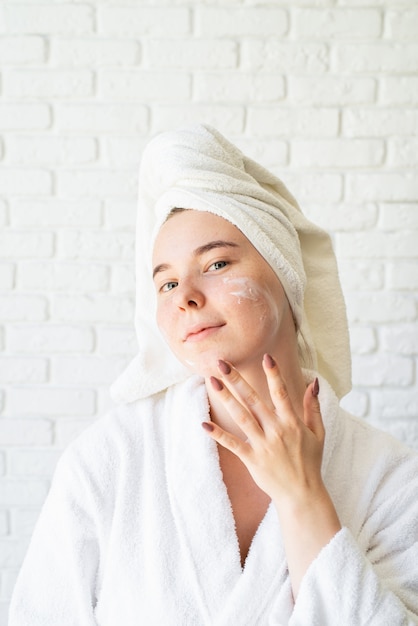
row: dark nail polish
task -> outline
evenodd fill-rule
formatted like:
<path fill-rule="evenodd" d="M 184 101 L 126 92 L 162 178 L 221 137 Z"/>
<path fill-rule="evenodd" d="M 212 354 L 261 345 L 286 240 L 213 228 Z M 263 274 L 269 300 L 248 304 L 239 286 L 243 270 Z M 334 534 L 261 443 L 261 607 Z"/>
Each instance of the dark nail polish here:
<path fill-rule="evenodd" d="M 202 422 L 202 424 L 201 424 L 203 429 L 209 432 L 212 432 L 214 429 L 214 427 L 212 423 L 208 422 Z"/>
<path fill-rule="evenodd" d="M 264 357 L 264 361 L 267 368 L 271 369 L 275 367 L 276 363 L 272 356 L 268 354 L 265 354 Z"/>
<path fill-rule="evenodd" d="M 211 375 L 210 380 L 212 385 L 215 390 L 220 391 L 221 391 L 224 387 L 221 381 L 215 377 Z"/>
<path fill-rule="evenodd" d="M 315 378 L 314 384 L 312 389 L 312 393 L 313 397 L 317 397 L 319 393 L 319 383 L 318 378 Z"/>
<path fill-rule="evenodd" d="M 222 374 L 227 375 L 231 373 L 231 368 L 225 361 L 221 360 L 219 360 L 218 363 L 218 367 Z"/>

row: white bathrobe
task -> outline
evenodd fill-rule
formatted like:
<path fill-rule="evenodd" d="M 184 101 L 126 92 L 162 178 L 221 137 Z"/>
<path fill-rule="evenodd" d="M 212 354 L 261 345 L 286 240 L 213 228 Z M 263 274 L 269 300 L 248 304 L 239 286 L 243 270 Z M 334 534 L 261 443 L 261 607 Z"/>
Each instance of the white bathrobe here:
<path fill-rule="evenodd" d="M 9 626 L 315 626 L 402 626 L 418 624 L 418 456 L 390 437 L 339 409 L 336 396 L 322 378 L 320 399 L 326 430 L 323 475 L 343 527 L 310 566 L 302 582 L 297 600 L 293 601 L 279 524 L 274 505 L 270 506 L 254 538 L 243 570 L 229 498 L 222 477 L 216 445 L 201 428 L 201 422 L 208 419 L 208 401 L 202 379 L 195 376 L 159 394 L 116 409 L 86 430 L 63 454 L 16 586 L 11 605 Z"/>

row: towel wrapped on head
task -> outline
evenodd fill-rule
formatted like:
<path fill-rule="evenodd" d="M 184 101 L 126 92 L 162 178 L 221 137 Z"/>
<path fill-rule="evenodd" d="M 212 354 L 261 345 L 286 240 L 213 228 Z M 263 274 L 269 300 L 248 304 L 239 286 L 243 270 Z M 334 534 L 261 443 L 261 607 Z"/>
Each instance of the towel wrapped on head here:
<path fill-rule="evenodd" d="M 191 209 L 213 213 L 231 222 L 246 236 L 277 274 L 289 301 L 297 327 L 302 366 L 313 368 L 326 378 L 340 398 L 351 389 L 351 363 L 345 305 L 339 281 L 336 261 L 329 235 L 306 219 L 296 201 L 279 179 L 260 165 L 247 157 L 216 130 L 206 125 L 195 125 L 159 135 L 150 141 L 143 154 L 140 168 L 136 250 L 136 309 L 135 322 L 140 352 L 111 387 L 112 396 L 116 401 L 130 402 L 163 390 L 191 375 L 172 353 L 159 331 L 155 320 L 156 300 L 152 277 L 152 253 L 154 242 L 160 228 L 173 208 Z"/>

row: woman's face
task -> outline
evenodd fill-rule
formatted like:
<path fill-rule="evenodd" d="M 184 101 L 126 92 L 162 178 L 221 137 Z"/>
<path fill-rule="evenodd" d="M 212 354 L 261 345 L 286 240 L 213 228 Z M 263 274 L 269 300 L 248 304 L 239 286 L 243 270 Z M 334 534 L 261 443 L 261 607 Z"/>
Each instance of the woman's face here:
<path fill-rule="evenodd" d="M 263 354 L 267 352 L 275 354 L 284 330 L 284 320 L 291 320 L 290 307 L 280 282 L 271 268 L 245 236 L 234 226 L 222 218 L 210 213 L 193 210 L 187 210 L 171 216 L 162 226 L 156 240 L 153 257 L 154 281 L 157 294 L 157 321 L 160 329 L 174 354 L 190 369 L 204 376 L 216 374 L 218 358 L 225 359 L 242 368 L 255 363 L 260 364 Z"/>

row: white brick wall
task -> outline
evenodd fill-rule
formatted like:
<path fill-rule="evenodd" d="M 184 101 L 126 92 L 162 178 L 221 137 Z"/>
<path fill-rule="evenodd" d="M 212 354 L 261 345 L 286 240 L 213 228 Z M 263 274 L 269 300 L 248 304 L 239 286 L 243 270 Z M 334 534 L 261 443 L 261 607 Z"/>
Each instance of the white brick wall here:
<path fill-rule="evenodd" d="M 197 4 L 187 0 L 84 0 L 81 4 L 63 0 L 2 0 L 0 10 L 0 383 L 0 626 L 5 626 L 8 599 L 60 450 L 109 406 L 108 385 L 135 352 L 133 254 L 137 170 L 143 146 L 154 133 L 194 120 L 214 124 L 248 153 L 280 175 L 303 205 L 306 214 L 333 233 L 349 313 L 355 389 L 344 402 L 353 412 L 383 427 L 418 449 L 418 11 L 415 0 L 294 0 L 209 0 Z"/>

